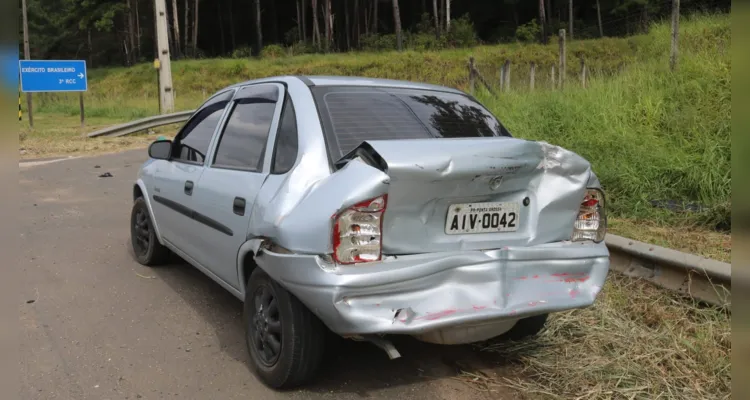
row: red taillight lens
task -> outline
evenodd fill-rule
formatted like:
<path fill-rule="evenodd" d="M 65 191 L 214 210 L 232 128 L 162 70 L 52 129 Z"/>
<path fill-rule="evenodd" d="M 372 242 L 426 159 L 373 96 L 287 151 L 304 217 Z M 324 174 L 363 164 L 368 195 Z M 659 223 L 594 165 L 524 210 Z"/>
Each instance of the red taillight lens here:
<path fill-rule="evenodd" d="M 594 207 L 598 204 L 598 200 L 594 198 L 590 198 L 586 200 L 582 203 L 583 208 L 584 207 Z"/>
<path fill-rule="evenodd" d="M 575 222 L 573 234 L 571 240 L 574 241 L 583 241 L 590 240 L 596 242 L 601 242 L 604 238 L 606 234 L 606 216 L 604 206 L 604 193 L 598 189 L 587 189 L 583 200 L 580 207 L 578 216 Z"/>
<path fill-rule="evenodd" d="M 379 261 L 382 254 L 381 238 L 382 228 L 382 218 L 386 208 L 387 200 L 387 194 L 379 197 L 358 203 L 345 210 L 335 217 L 333 231 L 333 259 L 340 264 L 350 264 Z"/>

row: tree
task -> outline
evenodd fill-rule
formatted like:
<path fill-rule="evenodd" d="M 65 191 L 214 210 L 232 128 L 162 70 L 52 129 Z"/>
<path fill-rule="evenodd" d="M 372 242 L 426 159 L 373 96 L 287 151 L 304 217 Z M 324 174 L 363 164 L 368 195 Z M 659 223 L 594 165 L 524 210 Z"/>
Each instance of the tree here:
<path fill-rule="evenodd" d="M 183 29 L 184 27 L 183 38 L 184 46 L 183 53 L 187 54 L 189 50 L 188 50 L 189 16 L 189 0 L 184 0 L 184 20 Z"/>
<path fill-rule="evenodd" d="M 345 28 L 344 31 L 344 35 L 346 38 L 346 46 L 347 50 L 352 48 L 351 38 L 351 34 L 352 32 L 349 26 L 349 2 L 345 0 L 344 1 L 344 24 Z"/>
<path fill-rule="evenodd" d="M 331 28 L 331 17 L 330 0 L 324 0 L 323 4 L 324 10 L 324 32 L 325 36 L 324 47 L 325 52 L 328 52 L 330 50 Z"/>
<path fill-rule="evenodd" d="M 255 0 L 255 15 L 256 37 L 256 55 L 260 57 L 263 45 L 262 35 L 261 14 L 260 0 Z"/>
<path fill-rule="evenodd" d="M 439 40 L 441 33 L 440 25 L 441 27 L 441 25 L 439 17 L 438 4 L 437 0 L 433 0 L 433 13 L 434 15 L 435 25 L 436 36 Z"/>
<path fill-rule="evenodd" d="M 313 21 L 313 44 L 319 48 L 321 44 L 321 41 L 319 28 L 318 19 L 317 0 L 312 0 L 311 3 L 312 7 Z"/>
<path fill-rule="evenodd" d="M 356 47 L 359 47 L 359 40 L 361 32 L 360 21 L 360 17 L 359 0 L 354 0 L 354 16 L 355 20 L 353 28 L 354 30 L 354 43 Z"/>
<path fill-rule="evenodd" d="M 394 20 L 395 30 L 397 41 L 397 47 L 400 52 L 403 48 L 402 38 L 401 23 L 398 0 L 393 0 L 393 14 Z"/>
<path fill-rule="evenodd" d="M 198 47 L 197 46 L 199 26 L 199 0 L 195 0 L 194 3 L 193 13 L 194 15 L 193 32 L 192 45 L 192 51 L 193 57 L 198 57 L 197 51 Z"/>
<path fill-rule="evenodd" d="M 177 4 L 177 0 L 172 0 L 173 27 L 174 33 L 174 47 L 176 56 L 179 58 L 181 57 L 180 28 L 179 25 L 179 16 Z"/>
<path fill-rule="evenodd" d="M 596 4 L 597 16 L 599 32 L 600 37 L 604 37 L 603 30 L 602 21 L 601 17 L 601 13 L 600 0 L 596 0 Z"/>
<path fill-rule="evenodd" d="M 568 0 L 569 9 L 568 13 L 569 27 L 569 36 L 572 41 L 573 39 L 573 27 L 574 23 L 573 8 L 573 0 Z"/>
<path fill-rule="evenodd" d="M 540 25 L 541 43 L 546 44 L 547 42 L 547 33 L 545 29 L 546 23 L 546 15 L 545 11 L 544 0 L 539 0 L 539 15 Z"/>
<path fill-rule="evenodd" d="M 450 4 L 451 0 L 445 0 L 446 2 L 446 24 L 445 28 L 446 32 L 449 32 L 450 30 L 450 22 L 451 18 L 450 13 Z"/>
<path fill-rule="evenodd" d="M 301 0 L 301 16 L 302 32 L 301 39 L 305 42 L 307 42 L 307 38 L 306 17 L 306 0 Z"/>
<path fill-rule="evenodd" d="M 128 25 L 129 51 L 126 56 L 128 65 L 136 64 L 137 59 L 135 54 L 136 50 L 135 29 L 134 10 L 132 6 L 131 0 L 127 0 L 126 6 L 127 14 Z"/>

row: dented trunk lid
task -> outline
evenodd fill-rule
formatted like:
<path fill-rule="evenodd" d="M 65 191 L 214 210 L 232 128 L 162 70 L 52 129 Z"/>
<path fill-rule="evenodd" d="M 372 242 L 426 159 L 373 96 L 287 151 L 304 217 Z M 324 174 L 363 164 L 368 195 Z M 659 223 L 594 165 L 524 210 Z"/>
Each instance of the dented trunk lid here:
<path fill-rule="evenodd" d="M 577 154 L 550 144 L 508 137 L 485 138 L 385 140 L 366 141 L 337 162 L 340 167 L 354 160 L 361 161 L 384 172 L 388 177 L 386 211 L 384 215 L 382 244 L 384 254 L 395 255 L 445 251 L 497 249 L 506 246 L 527 246 L 565 240 L 569 238 L 591 174 L 590 164 Z"/>

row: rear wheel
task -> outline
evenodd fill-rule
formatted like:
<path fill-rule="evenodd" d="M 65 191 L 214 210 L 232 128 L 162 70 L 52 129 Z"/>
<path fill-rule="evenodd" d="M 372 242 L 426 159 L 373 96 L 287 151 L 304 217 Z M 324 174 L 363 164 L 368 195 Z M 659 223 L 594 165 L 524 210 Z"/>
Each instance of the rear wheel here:
<path fill-rule="evenodd" d="M 536 335 L 541 332 L 545 325 L 549 314 L 543 314 L 526 318 L 520 320 L 508 331 L 501 336 L 502 339 L 509 340 L 519 340 Z"/>
<path fill-rule="evenodd" d="M 150 266 L 161 265 L 167 263 L 169 259 L 170 251 L 159 242 L 151 220 L 148 208 L 144 199 L 140 197 L 135 200 L 131 214 L 131 241 L 134 254 L 138 262 L 143 265 Z"/>
<path fill-rule="evenodd" d="M 250 361 L 255 372 L 266 385 L 278 389 L 293 387 L 306 383 L 316 374 L 322 360 L 326 329 L 322 323 L 297 299 L 269 277 L 262 269 L 256 268 L 251 274 L 246 289 L 244 307 L 244 322 L 246 333 L 246 342 L 250 356 Z"/>

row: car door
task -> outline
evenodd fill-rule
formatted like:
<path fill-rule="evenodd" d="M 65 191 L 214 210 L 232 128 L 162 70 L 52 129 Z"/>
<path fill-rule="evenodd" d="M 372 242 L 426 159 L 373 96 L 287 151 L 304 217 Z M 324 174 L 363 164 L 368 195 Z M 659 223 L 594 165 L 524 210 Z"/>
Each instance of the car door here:
<path fill-rule="evenodd" d="M 195 219 L 199 224 L 196 231 L 199 237 L 195 250 L 197 261 L 230 286 L 239 289 L 237 258 L 239 248 L 245 241 L 251 214 L 256 197 L 269 173 L 270 164 L 269 145 L 271 133 L 276 131 L 282 110 L 285 86 L 275 83 L 249 85 L 238 90 L 230 106 L 223 128 L 213 143 L 209 164 L 198 181 L 194 191 Z"/>
<path fill-rule="evenodd" d="M 152 208 L 163 239 L 187 254 L 192 255 L 191 246 L 195 238 L 193 215 L 193 191 L 205 168 L 206 157 L 214 134 L 233 95 L 233 89 L 219 94 L 211 98 L 199 109 L 178 134 L 173 144 L 172 153 L 169 160 L 161 162 L 157 167 L 154 176 L 154 186 L 152 192 Z"/>

